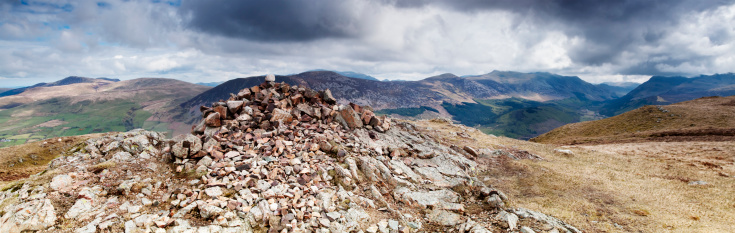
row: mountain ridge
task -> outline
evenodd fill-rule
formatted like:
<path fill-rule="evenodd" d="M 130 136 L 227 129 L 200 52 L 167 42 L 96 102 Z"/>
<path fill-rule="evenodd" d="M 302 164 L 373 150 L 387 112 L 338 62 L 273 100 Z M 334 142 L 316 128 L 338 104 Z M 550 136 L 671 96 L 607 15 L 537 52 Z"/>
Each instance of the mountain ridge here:
<path fill-rule="evenodd" d="M 620 98 L 610 101 L 602 107 L 601 113 L 605 115 L 612 116 L 617 115 L 635 109 L 644 105 L 663 105 L 685 101 L 708 96 L 726 96 L 735 95 L 735 74 L 730 73 L 725 74 L 703 75 L 690 78 L 679 76 L 668 77 L 660 76 L 654 76 L 625 95 Z"/>
<path fill-rule="evenodd" d="M 50 83 L 38 83 L 31 86 L 11 89 L 10 90 L 0 91 L 0 97 L 15 95 L 22 93 L 29 89 L 40 87 L 48 87 L 69 85 L 79 83 L 92 83 L 100 81 L 116 82 L 120 81 L 119 79 L 103 78 L 91 78 L 76 76 L 70 76 L 60 80 Z"/>

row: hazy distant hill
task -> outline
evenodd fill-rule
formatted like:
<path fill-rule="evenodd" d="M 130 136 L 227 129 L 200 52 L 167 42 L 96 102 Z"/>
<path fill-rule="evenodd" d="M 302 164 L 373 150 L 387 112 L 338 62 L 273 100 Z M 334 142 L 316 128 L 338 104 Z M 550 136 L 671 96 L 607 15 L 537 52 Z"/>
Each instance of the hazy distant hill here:
<path fill-rule="evenodd" d="M 640 83 L 630 82 L 606 82 L 595 85 L 601 88 L 609 90 L 616 94 L 616 95 L 620 97 L 625 95 L 640 85 Z"/>
<path fill-rule="evenodd" d="M 600 120 L 576 123 L 562 126 L 531 140 L 536 142 L 561 144 L 597 143 L 644 141 L 732 141 L 735 137 L 735 108 L 735 96 L 719 97 L 706 97 L 674 104 L 662 106 L 647 105 L 631 111 L 612 117 Z"/>
<path fill-rule="evenodd" d="M 506 71 L 495 71 L 484 75 L 467 77 L 468 80 L 476 81 L 483 85 L 492 87 L 498 84 L 503 85 L 508 92 L 503 94 L 507 95 L 540 101 L 562 99 L 574 97 L 596 101 L 601 101 L 611 99 L 616 97 L 612 91 L 600 88 L 581 79 L 575 76 L 564 76 L 547 73 L 525 73 Z"/>
<path fill-rule="evenodd" d="M 125 131 L 135 128 L 142 128 L 171 133 L 184 133 L 190 130 L 189 125 L 173 120 L 172 115 L 180 103 L 208 89 L 208 87 L 171 79 L 143 78 L 116 82 L 103 79 L 90 79 L 73 77 L 64 79 L 57 82 L 27 88 L 21 93 L 0 98 L 0 139 L 9 139 L 11 142 L 1 142 L 0 146 L 5 146 L 23 143 L 29 140 L 38 140 L 52 137 L 78 135 L 90 133 L 117 131 Z"/>
<path fill-rule="evenodd" d="M 307 86 L 315 90 L 330 89 L 334 95 L 342 104 L 351 102 L 362 105 L 369 105 L 382 114 L 395 114 L 410 117 L 433 117 L 440 116 L 449 117 L 464 124 L 481 128 L 486 132 L 507 135 L 519 138 L 529 138 L 564 124 L 584 120 L 599 119 L 587 107 L 615 97 L 615 93 L 599 88 L 576 77 L 565 76 L 543 73 L 494 72 L 486 75 L 466 77 L 458 77 L 452 74 L 444 74 L 417 81 L 379 81 L 347 77 L 331 71 L 311 71 L 293 75 L 276 77 L 276 82 L 284 82 L 292 85 Z M 230 98 L 225 93 L 234 93 L 244 88 L 263 83 L 264 76 L 230 80 L 195 97 L 181 105 L 188 113 L 183 117 L 185 122 L 192 123 L 199 120 L 199 106 Z"/>
<path fill-rule="evenodd" d="M 93 83 L 101 81 L 114 82 L 120 81 L 119 79 L 101 78 L 90 78 L 74 76 L 71 76 L 52 83 L 39 83 L 28 87 L 24 87 L 12 89 L 8 90 L 0 91 L 0 97 L 15 95 L 19 94 L 29 89 L 39 87 L 43 87 L 60 86 L 73 84 L 80 83 Z"/>
<path fill-rule="evenodd" d="M 703 75 L 694 78 L 678 77 L 669 77 L 653 76 L 646 82 L 640 85 L 621 98 L 610 101 L 602 107 L 601 113 L 605 115 L 611 116 L 635 109 L 644 105 L 664 105 L 709 96 L 726 96 L 735 95 L 735 74 L 729 73 L 727 74 Z"/>
<path fill-rule="evenodd" d="M 336 71 L 321 69 L 317 69 L 315 70 L 311 70 L 306 72 L 315 71 L 323 71 L 334 72 L 343 76 L 353 78 L 363 79 L 377 81 L 381 81 L 376 78 L 366 74 L 350 71 Z"/>
<path fill-rule="evenodd" d="M 217 86 L 225 82 L 208 82 L 206 83 L 202 82 L 198 82 L 200 83 L 196 83 L 194 84 L 206 86 L 213 87 Z"/>

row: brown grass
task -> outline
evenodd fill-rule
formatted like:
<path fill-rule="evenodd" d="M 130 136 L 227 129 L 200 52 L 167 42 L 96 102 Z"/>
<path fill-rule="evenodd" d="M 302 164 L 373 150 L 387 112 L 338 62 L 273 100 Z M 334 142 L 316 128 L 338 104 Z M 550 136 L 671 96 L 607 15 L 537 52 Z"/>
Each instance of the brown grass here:
<path fill-rule="evenodd" d="M 735 102 L 735 96 L 728 97 L 704 98 L 669 105 L 659 106 L 646 106 L 612 117 L 596 121 L 583 122 L 566 125 L 532 139 L 535 142 L 571 145 L 576 144 L 593 144 L 617 142 L 658 141 L 730 141 L 735 140 L 735 109 L 728 104 Z"/>
<path fill-rule="evenodd" d="M 735 156 L 735 144 L 728 142 L 686 142 L 666 143 L 656 142 L 574 147 L 564 148 L 574 151 L 574 157 L 552 152 L 558 147 L 500 137 L 492 137 L 471 129 L 466 131 L 476 140 L 470 140 L 445 133 L 463 131 L 460 127 L 436 121 L 418 121 L 418 125 L 430 127 L 425 133 L 439 138 L 446 143 L 491 148 L 515 147 L 543 157 L 543 161 L 527 160 L 513 160 L 497 158 L 478 159 L 480 179 L 506 193 L 511 198 L 510 205 L 537 210 L 558 218 L 587 232 L 735 232 L 735 176 L 735 166 L 732 161 Z M 705 180 L 709 185 L 699 186 L 688 185 L 688 181 Z"/>
<path fill-rule="evenodd" d="M 55 158 L 72 149 L 80 150 L 84 148 L 79 144 L 90 138 L 99 137 L 103 134 L 90 134 L 88 135 L 75 136 L 67 137 L 55 138 L 4 148 L 0 148 L 0 184 L 8 184 L 6 182 L 21 179 L 40 172 L 47 168 L 49 162 Z"/>

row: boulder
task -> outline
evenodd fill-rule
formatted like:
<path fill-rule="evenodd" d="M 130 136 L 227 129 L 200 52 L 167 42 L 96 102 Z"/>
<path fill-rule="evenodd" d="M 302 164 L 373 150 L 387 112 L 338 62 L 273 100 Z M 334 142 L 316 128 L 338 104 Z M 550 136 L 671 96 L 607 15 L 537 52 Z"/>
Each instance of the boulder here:
<path fill-rule="evenodd" d="M 200 139 L 193 135 L 190 134 L 186 135 L 180 135 L 176 136 L 173 140 L 174 144 L 171 149 L 171 151 L 176 157 L 183 158 L 187 158 L 191 155 L 197 154 L 202 148 L 202 144 Z"/>
<path fill-rule="evenodd" d="M 275 75 L 273 74 L 267 74 L 265 77 L 265 81 L 268 82 L 275 82 Z"/>
<path fill-rule="evenodd" d="M 216 112 L 210 114 L 206 116 L 204 123 L 205 121 L 206 126 L 213 127 L 217 127 L 221 126 L 221 122 L 220 117 L 221 119 L 220 113 Z"/>
<path fill-rule="evenodd" d="M 445 210 L 434 210 L 427 216 L 429 220 L 430 221 L 437 224 L 445 226 L 455 226 L 459 224 L 461 220 L 461 216 L 455 213 L 450 212 Z"/>
<path fill-rule="evenodd" d="M 322 92 L 322 98 L 326 103 L 331 104 L 336 104 L 336 100 L 333 96 L 330 90 L 328 89 L 327 89 Z"/>
<path fill-rule="evenodd" d="M 344 105 L 339 108 L 339 115 L 342 119 L 342 123 L 345 128 L 354 129 L 363 127 L 363 124 L 359 116 L 352 107 L 348 105 Z"/>
<path fill-rule="evenodd" d="M 503 227 L 508 229 L 511 231 L 516 230 L 519 219 L 518 216 L 512 213 L 510 213 L 506 211 L 502 211 L 496 215 L 495 219 L 498 220 Z"/>
<path fill-rule="evenodd" d="M 0 232 L 9 233 L 17 233 L 29 231 L 40 231 L 45 230 L 52 226 L 56 223 L 57 218 L 54 206 L 49 199 L 39 199 L 8 206 L 4 209 L 6 212 L 0 219 Z"/>
<path fill-rule="evenodd" d="M 58 175 L 53 178 L 50 184 L 50 188 L 53 190 L 59 191 L 66 190 L 70 187 L 73 182 L 73 179 L 68 175 L 64 174 L 62 175 Z"/>

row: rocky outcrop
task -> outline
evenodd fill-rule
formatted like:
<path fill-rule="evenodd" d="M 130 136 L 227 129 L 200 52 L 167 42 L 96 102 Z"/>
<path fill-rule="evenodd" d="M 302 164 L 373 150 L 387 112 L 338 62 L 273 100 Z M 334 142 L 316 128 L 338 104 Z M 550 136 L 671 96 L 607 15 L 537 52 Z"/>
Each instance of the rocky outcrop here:
<path fill-rule="evenodd" d="M 228 100 L 201 107 L 203 117 L 190 134 L 167 140 L 159 133 L 137 130 L 90 140 L 71 155 L 54 159 L 47 171 L 0 193 L 0 206 L 6 206 L 0 222 L 0 229 L 25 230 L 53 230 L 85 232 L 107 231 L 119 232 L 412 232 L 440 230 L 462 232 L 484 232 L 512 230 L 538 222 L 554 227 L 541 231 L 578 232 L 559 220 L 538 213 L 506 208 L 507 198 L 500 190 L 485 186 L 473 175 L 478 165 L 474 160 L 484 152 L 471 148 L 458 150 L 423 134 L 411 123 L 374 115 L 368 106 L 338 105 L 328 92 L 272 82 L 266 82 L 231 95 Z M 477 219 L 466 213 L 471 206 L 499 216 L 489 221 Z"/>

